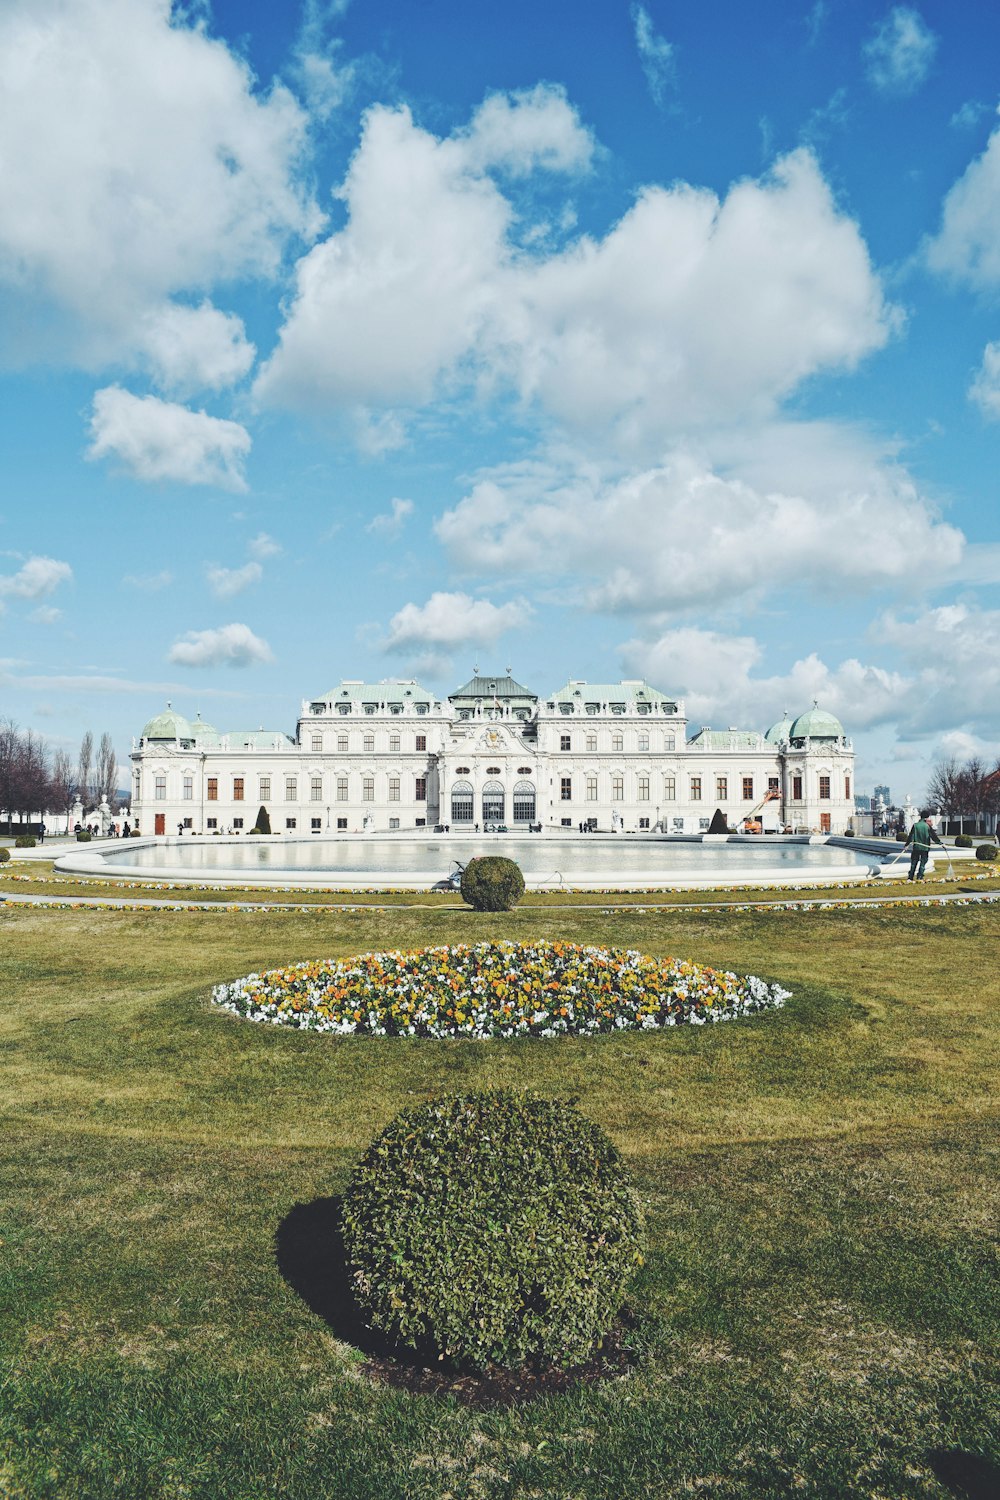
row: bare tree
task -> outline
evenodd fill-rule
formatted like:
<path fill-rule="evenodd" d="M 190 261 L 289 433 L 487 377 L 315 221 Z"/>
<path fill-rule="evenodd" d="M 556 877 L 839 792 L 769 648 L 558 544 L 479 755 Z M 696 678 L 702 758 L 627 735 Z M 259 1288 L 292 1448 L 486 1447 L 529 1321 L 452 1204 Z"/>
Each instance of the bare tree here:
<path fill-rule="evenodd" d="M 927 800 L 940 808 L 947 818 L 959 813 L 960 796 L 959 789 L 961 769 L 955 757 L 937 764 L 927 784 Z"/>
<path fill-rule="evenodd" d="M 17 770 L 20 742 L 20 735 L 16 724 L 10 720 L 0 721 L 0 810 L 5 814 L 9 833 L 13 814 L 18 798 L 16 791 Z"/>
<path fill-rule="evenodd" d="M 68 817 L 76 792 L 76 783 L 70 758 L 65 749 L 57 749 L 54 754 L 50 783 L 49 802 L 52 809 L 65 813 Z"/>
<path fill-rule="evenodd" d="M 94 782 L 95 800 L 100 801 L 105 798 L 112 807 L 117 797 L 118 762 L 109 732 L 104 732 L 101 737 L 97 755 Z"/>
<path fill-rule="evenodd" d="M 20 736 L 16 763 L 14 809 L 20 813 L 22 822 L 29 820 L 32 813 L 44 813 L 48 796 L 50 779 L 47 748 L 43 740 L 29 729 L 26 734 Z"/>
<path fill-rule="evenodd" d="M 77 774 L 77 790 L 82 803 L 86 806 L 92 802 L 91 774 L 93 762 L 93 734 L 89 729 L 84 735 L 82 740 L 78 759 Z"/>

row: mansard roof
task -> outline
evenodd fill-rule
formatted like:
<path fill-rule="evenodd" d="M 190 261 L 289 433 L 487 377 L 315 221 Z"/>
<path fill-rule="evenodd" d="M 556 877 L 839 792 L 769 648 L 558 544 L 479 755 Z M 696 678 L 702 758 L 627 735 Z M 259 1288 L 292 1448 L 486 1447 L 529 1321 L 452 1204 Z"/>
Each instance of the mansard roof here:
<path fill-rule="evenodd" d="M 449 695 L 449 702 L 492 702 L 494 697 L 501 701 L 509 701 L 514 699 L 533 704 L 538 702 L 538 695 L 514 679 L 509 672 L 501 674 L 487 675 L 477 674 Z"/>
<path fill-rule="evenodd" d="M 436 695 L 425 689 L 416 680 L 390 680 L 374 683 L 345 679 L 319 700 L 332 703 L 350 701 L 389 703 L 425 702 L 429 703 L 435 701 Z"/>
<path fill-rule="evenodd" d="M 563 702 L 581 699 L 590 702 L 618 702 L 675 703 L 676 699 L 672 698 L 653 687 L 644 680 L 621 680 L 616 683 L 591 683 L 584 680 L 571 680 L 563 687 L 551 695 L 550 701 Z"/>

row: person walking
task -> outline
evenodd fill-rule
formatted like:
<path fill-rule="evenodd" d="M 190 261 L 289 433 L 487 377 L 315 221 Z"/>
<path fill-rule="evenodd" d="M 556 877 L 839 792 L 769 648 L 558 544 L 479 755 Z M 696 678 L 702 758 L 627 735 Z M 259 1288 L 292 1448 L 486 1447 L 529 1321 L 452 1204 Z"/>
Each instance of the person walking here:
<path fill-rule="evenodd" d="M 942 842 L 928 820 L 926 814 L 922 813 L 920 817 L 913 825 L 906 839 L 903 848 L 911 847 L 910 870 L 907 878 L 911 881 L 923 879 L 932 841 L 940 846 Z"/>

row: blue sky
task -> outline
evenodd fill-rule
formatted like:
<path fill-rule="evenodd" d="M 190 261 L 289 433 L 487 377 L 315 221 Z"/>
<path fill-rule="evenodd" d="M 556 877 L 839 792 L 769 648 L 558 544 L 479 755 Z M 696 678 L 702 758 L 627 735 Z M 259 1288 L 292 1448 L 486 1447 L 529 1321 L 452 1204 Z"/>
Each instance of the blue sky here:
<path fill-rule="evenodd" d="M 0 713 L 74 751 L 85 728 L 112 730 L 120 754 L 166 699 L 223 727 L 293 727 L 300 703 L 342 678 L 415 675 L 445 693 L 480 666 L 506 667 L 541 693 L 567 680 L 643 676 L 686 699 L 693 723 L 761 727 L 817 698 L 854 733 L 861 790 L 881 781 L 916 796 L 938 757 L 1000 752 L 1000 559 L 996 499 L 1000 372 L 1000 15 L 982 5 L 837 3 L 568 4 L 558 0 L 369 0 L 277 6 L 267 0 L 0 0 Z"/>

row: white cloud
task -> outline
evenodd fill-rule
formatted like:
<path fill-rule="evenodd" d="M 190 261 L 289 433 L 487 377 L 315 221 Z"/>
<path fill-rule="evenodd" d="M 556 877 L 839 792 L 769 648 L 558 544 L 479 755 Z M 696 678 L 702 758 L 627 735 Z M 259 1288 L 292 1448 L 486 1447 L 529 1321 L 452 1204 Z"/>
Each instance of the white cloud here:
<path fill-rule="evenodd" d="M 579 577 L 591 609 L 665 615 L 719 602 L 720 593 L 730 606 L 782 586 L 839 596 L 846 587 L 905 581 L 926 571 L 958 567 L 965 542 L 960 532 L 940 521 L 905 472 L 848 429 L 816 424 L 782 425 L 734 453 L 728 468 L 713 467 L 692 450 L 676 449 L 662 464 L 609 480 L 587 465 L 522 464 L 482 476 L 463 500 L 439 518 L 434 529 L 456 565 L 473 575 L 510 577 L 530 573 Z M 879 545 L 859 545 L 859 538 L 880 538 Z"/>
<path fill-rule="evenodd" d="M 951 188 L 945 198 L 940 233 L 927 245 L 927 260 L 933 270 L 967 282 L 976 289 L 987 290 L 1000 285 L 1000 127 L 991 134 L 984 152 L 970 163 L 964 174 Z"/>
<path fill-rule="evenodd" d="M 0 576 L 0 597 L 18 598 L 29 600 L 37 600 L 51 595 L 59 585 L 70 580 L 73 576 L 71 567 L 68 563 L 45 556 L 31 556 L 15 574 Z"/>
<path fill-rule="evenodd" d="M 330 24 L 347 10 L 346 0 L 306 0 L 301 30 L 294 49 L 295 73 L 312 116 L 323 123 L 344 103 L 355 84 L 356 65 L 341 61 L 342 41 L 329 35 Z"/>
<path fill-rule="evenodd" d="M 246 340 L 243 322 L 235 315 L 223 313 L 206 301 L 197 308 L 168 303 L 147 314 L 140 322 L 137 343 L 152 376 L 161 387 L 174 393 L 188 394 L 202 388 L 219 390 L 234 384 L 249 372 L 256 354 L 254 345 Z"/>
<path fill-rule="evenodd" d="M 531 89 L 489 95 L 474 113 L 469 128 L 456 137 L 456 142 L 463 150 L 467 171 L 475 172 L 497 167 L 516 177 L 525 177 L 538 170 L 566 173 L 580 173 L 590 169 L 595 148 L 594 136 L 582 124 L 563 87 L 542 82 Z"/>
<path fill-rule="evenodd" d="M 182 666 L 199 668 L 225 665 L 240 668 L 273 661 L 273 654 L 267 642 L 255 635 L 244 623 L 232 623 L 226 626 L 197 632 L 193 630 L 174 643 L 168 654 L 169 661 Z"/>
<path fill-rule="evenodd" d="M 209 586 L 216 597 L 224 599 L 233 597 L 260 580 L 264 571 L 258 562 L 252 561 L 237 569 L 232 569 L 216 565 L 209 565 L 206 569 L 206 575 Z"/>
<path fill-rule="evenodd" d="M 121 581 L 127 586 L 132 587 L 144 592 L 155 592 L 169 586 L 173 581 L 173 574 L 168 570 L 164 569 L 152 574 L 126 574 Z"/>
<path fill-rule="evenodd" d="M 631 10 L 636 44 L 646 81 L 656 105 L 663 105 L 669 87 L 674 83 L 673 45 L 655 31 L 651 18 L 645 7 L 639 4 L 633 4 Z"/>
<path fill-rule="evenodd" d="M 368 532 L 391 537 L 398 536 L 407 519 L 414 511 L 413 500 L 401 498 L 393 498 L 390 503 L 390 512 L 376 515 L 366 527 Z"/>
<path fill-rule="evenodd" d="M 56 623 L 62 616 L 63 612 L 58 608 L 50 606 L 40 606 L 32 611 L 29 617 L 33 622 L 49 625 Z"/>
<path fill-rule="evenodd" d="M 253 558 L 261 561 L 281 553 L 282 549 L 281 545 L 267 533 L 262 531 L 247 544 L 247 549 Z"/>
<path fill-rule="evenodd" d="M 994 420 L 1000 419 L 1000 342 L 990 342 L 985 346 L 981 366 L 969 389 L 969 395 L 987 417 Z"/>
<path fill-rule="evenodd" d="M 938 39 L 914 8 L 907 6 L 895 6 L 877 26 L 863 49 L 868 79 L 878 91 L 903 97 L 914 93 L 926 79 L 938 47 Z"/>
<path fill-rule="evenodd" d="M 187 484 L 207 484 L 238 492 L 247 489 L 242 469 L 252 443 L 247 430 L 238 423 L 213 417 L 152 396 L 138 397 L 116 385 L 95 392 L 90 428 L 92 440 L 86 454 L 89 459 L 117 458 L 133 476 L 145 481 L 175 481 Z"/>
<path fill-rule="evenodd" d="M 246 63 L 166 0 L 33 0 L 0 7 L 0 296 L 11 310 L 23 309 L 5 346 L 8 361 L 58 357 L 94 366 L 110 359 L 145 357 L 168 364 L 167 377 L 177 378 L 161 324 L 174 322 L 175 353 L 188 384 L 198 376 L 211 386 L 247 358 L 241 331 L 228 325 L 231 338 L 203 306 L 181 338 L 176 325 L 192 308 L 171 308 L 171 298 L 203 294 L 218 281 L 276 274 L 290 236 L 314 237 L 323 219 L 300 177 L 307 141 L 307 116 L 281 84 L 260 93 Z"/>
<path fill-rule="evenodd" d="M 298 262 L 296 294 L 276 350 L 256 381 L 260 400 L 295 407 L 364 409 L 419 405 L 463 386 L 483 393 L 511 390 L 581 431 L 657 442 L 663 432 L 705 423 L 732 423 L 768 413 L 806 378 L 823 370 L 849 369 L 887 341 L 899 317 L 886 303 L 856 224 L 839 210 L 812 154 L 803 148 L 780 160 L 765 178 L 735 183 L 724 200 L 685 184 L 647 189 L 602 240 L 580 235 L 565 249 L 514 247 L 515 205 L 480 168 L 471 152 L 476 129 L 441 141 L 415 125 L 407 109 L 369 111 L 362 140 L 342 189 L 349 222 Z M 503 107 L 533 120 L 536 113 L 518 95 Z M 549 90 L 543 115 L 555 109 Z"/>
<path fill-rule="evenodd" d="M 437 648 L 451 649 L 460 645 L 491 646 L 505 631 L 525 625 L 533 612 L 526 601 L 519 599 L 497 606 L 486 600 L 473 598 L 466 594 L 437 592 L 423 605 L 408 603 L 392 617 L 383 649 L 389 652 L 412 652 Z"/>

